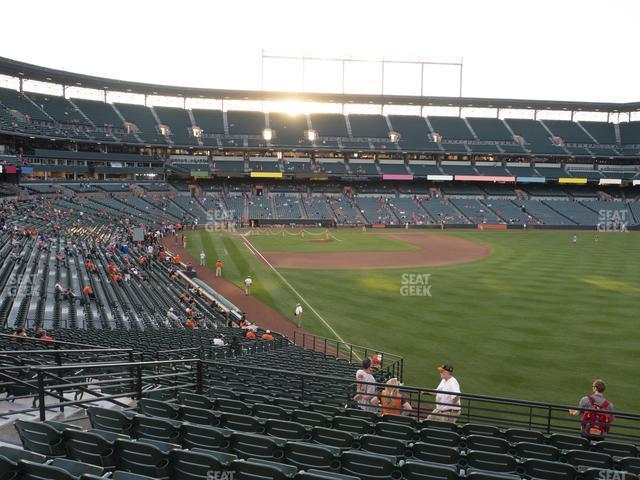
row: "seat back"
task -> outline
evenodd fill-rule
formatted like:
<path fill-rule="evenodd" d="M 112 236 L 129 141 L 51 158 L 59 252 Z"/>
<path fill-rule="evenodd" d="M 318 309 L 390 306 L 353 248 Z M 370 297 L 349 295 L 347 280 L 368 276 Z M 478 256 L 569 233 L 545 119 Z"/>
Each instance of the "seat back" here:
<path fill-rule="evenodd" d="M 312 428 L 296 422 L 270 419 L 265 421 L 265 434 L 289 440 L 307 440 L 311 439 L 311 429 Z"/>
<path fill-rule="evenodd" d="M 230 451 L 235 454 L 240 458 L 245 459 L 252 458 L 264 460 L 273 460 L 278 461 L 284 457 L 284 453 L 283 448 L 287 441 L 273 437 L 249 433 L 235 432 L 230 435 Z"/>
<path fill-rule="evenodd" d="M 160 441 L 174 443 L 181 443 L 181 422 L 171 420 L 162 418 L 153 417 L 149 417 L 142 415 L 136 415 L 133 420 L 134 437 L 139 438 L 143 438 Z"/>
<path fill-rule="evenodd" d="M 104 468 L 111 469 L 115 468 L 116 464 L 115 457 L 115 441 L 109 442 L 103 437 L 95 433 L 75 430 L 67 430 L 63 432 L 64 446 L 68 458 L 78 461 L 100 466 Z"/>
<path fill-rule="evenodd" d="M 179 392 L 178 396 L 179 404 L 185 406 L 200 408 L 205 409 L 213 409 L 215 403 L 209 398 L 204 395 L 196 394 L 185 392 Z"/>
<path fill-rule="evenodd" d="M 144 398 L 138 402 L 138 407 L 140 412 L 147 416 L 166 418 L 171 419 L 178 419 L 179 415 L 179 407 L 176 405 L 168 402 L 150 399 L 148 398 Z"/>
<path fill-rule="evenodd" d="M 464 459 L 469 468 L 487 471 L 506 473 L 515 473 L 518 465 L 514 457 L 510 455 L 480 451 L 468 451 Z"/>
<path fill-rule="evenodd" d="M 200 448 L 225 452 L 229 451 L 230 447 L 230 438 L 231 432 L 215 427 L 193 424 L 185 422 L 181 428 L 182 447 L 187 449 Z"/>
<path fill-rule="evenodd" d="M 449 465 L 444 465 L 435 463 L 418 461 L 416 460 L 407 460 L 403 466 L 402 469 L 403 478 L 407 480 L 458 480 L 459 476 L 455 466 Z"/>
<path fill-rule="evenodd" d="M 220 414 L 211 410 L 192 406 L 184 406 L 180 406 L 179 415 L 179 419 L 182 421 L 211 426 L 220 426 Z"/>
<path fill-rule="evenodd" d="M 572 466 L 565 463 L 556 462 L 552 462 L 544 460 L 532 459 L 527 459 L 524 463 L 525 474 L 530 477 L 542 480 L 575 480 L 577 473 L 576 469 Z"/>
<path fill-rule="evenodd" d="M 296 466 L 300 470 L 316 469 L 330 471 L 340 471 L 340 449 L 335 447 L 298 442 L 288 442 L 284 447 L 284 461 L 289 464 Z"/>
<path fill-rule="evenodd" d="M 43 422 L 26 421 L 19 419 L 15 421 L 14 425 L 18 433 L 24 448 L 33 452 L 50 457 L 54 457 L 65 456 L 64 444 L 63 443 L 62 434 L 53 427 Z"/>
<path fill-rule="evenodd" d="M 92 427 L 98 429 L 130 436 L 133 426 L 132 419 L 134 415 L 121 411 L 113 410 L 105 408 L 92 406 L 87 409 L 87 411 Z"/>
<path fill-rule="evenodd" d="M 444 464 L 449 464 L 453 465 L 458 463 L 460 455 L 456 448 L 440 445 L 421 442 L 416 442 L 411 447 L 411 458 L 421 461 Z"/>
<path fill-rule="evenodd" d="M 465 442 L 466 447 L 470 450 L 476 450 L 497 453 L 504 454 L 508 452 L 510 447 L 506 440 L 496 437 L 477 435 L 471 435 L 466 437 Z"/>
<path fill-rule="evenodd" d="M 424 428 L 419 431 L 419 437 L 422 442 L 446 446 L 455 448 L 459 446 L 462 440 L 460 435 L 452 431 L 434 428 L 428 427 L 430 428 Z"/>
<path fill-rule="evenodd" d="M 398 479 L 402 478 L 402 471 L 399 469 L 395 460 L 385 456 L 377 454 L 371 454 L 363 452 L 347 451 L 342 454 L 341 459 L 341 473 L 356 476 L 362 479 L 369 479 L 373 480 L 378 479 Z"/>
<path fill-rule="evenodd" d="M 407 453 L 408 448 L 407 446 L 407 442 L 399 439 L 391 438 L 375 435 L 367 435 L 369 434 L 360 436 L 361 449 L 368 452 L 399 457 L 404 457 Z"/>
<path fill-rule="evenodd" d="M 171 474 L 168 453 L 163 452 L 157 447 L 148 443 L 119 439 L 116 442 L 116 447 L 117 469 L 148 476 L 158 479 L 169 479 Z"/>

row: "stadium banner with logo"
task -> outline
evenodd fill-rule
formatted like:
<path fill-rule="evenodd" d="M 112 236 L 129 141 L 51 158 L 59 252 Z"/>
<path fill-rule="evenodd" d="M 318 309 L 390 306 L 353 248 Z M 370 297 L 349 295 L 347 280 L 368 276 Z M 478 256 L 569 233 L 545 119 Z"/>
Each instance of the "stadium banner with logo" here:
<path fill-rule="evenodd" d="M 414 179 L 413 175 L 409 174 L 383 174 L 383 180 L 402 180 L 402 181 L 406 180 L 410 181 Z"/>
<path fill-rule="evenodd" d="M 558 183 L 561 184 L 587 184 L 588 180 L 587 178 L 560 177 L 559 179 L 558 177 Z"/>
<path fill-rule="evenodd" d="M 633 184 L 634 186 L 639 185 L 640 185 L 640 180 L 633 180 Z"/>
<path fill-rule="evenodd" d="M 543 177 L 522 177 L 518 176 L 517 178 L 516 176 L 516 182 L 519 183 L 545 183 L 547 178 Z"/>
<path fill-rule="evenodd" d="M 4 168 L 4 173 L 9 174 L 13 174 L 17 173 L 17 169 L 16 166 L 12 165 L 6 165 Z"/>
<path fill-rule="evenodd" d="M 192 169 L 190 173 L 192 177 L 209 177 L 209 172 L 207 171 L 193 170 Z"/>
<path fill-rule="evenodd" d="M 453 180 L 453 176 L 451 175 L 427 175 L 427 180 L 434 181 L 451 181 Z"/>
<path fill-rule="evenodd" d="M 599 185 L 621 185 L 622 183 L 622 179 L 607 178 L 603 178 L 599 180 Z"/>
<path fill-rule="evenodd" d="M 516 177 L 510 176 L 487 176 L 465 175 L 455 175 L 455 181 L 470 181 L 489 182 L 512 183 L 516 183 Z"/>
<path fill-rule="evenodd" d="M 251 172 L 250 175 L 251 178 L 283 178 L 283 173 L 281 172 Z"/>
<path fill-rule="evenodd" d="M 22 167 L 21 169 L 21 173 L 24 174 L 31 174 L 34 172 L 33 167 Z"/>
<path fill-rule="evenodd" d="M 478 230 L 507 230 L 508 228 L 506 224 L 478 224 L 477 227 Z"/>

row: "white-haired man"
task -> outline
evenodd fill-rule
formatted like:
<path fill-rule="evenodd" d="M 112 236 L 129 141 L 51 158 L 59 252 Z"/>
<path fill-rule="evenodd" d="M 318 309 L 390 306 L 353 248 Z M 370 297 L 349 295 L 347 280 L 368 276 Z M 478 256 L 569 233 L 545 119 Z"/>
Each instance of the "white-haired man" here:
<path fill-rule="evenodd" d="M 437 387 L 436 400 L 436 407 L 428 417 L 427 420 L 433 420 L 437 421 L 455 423 L 460 414 L 460 387 L 458 382 L 453 375 L 453 366 L 446 364 L 442 364 L 438 369 L 441 379 L 441 381 Z"/>

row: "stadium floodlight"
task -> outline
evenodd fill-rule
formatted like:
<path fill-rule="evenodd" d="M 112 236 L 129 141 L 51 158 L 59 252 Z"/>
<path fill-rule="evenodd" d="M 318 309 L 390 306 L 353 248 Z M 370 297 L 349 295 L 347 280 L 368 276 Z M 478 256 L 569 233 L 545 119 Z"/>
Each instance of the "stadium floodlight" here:
<path fill-rule="evenodd" d="M 265 128 L 262 133 L 263 139 L 267 141 L 267 142 L 271 141 L 274 135 L 274 130 L 270 128 Z"/>
<path fill-rule="evenodd" d="M 316 131 L 312 129 L 310 129 L 305 131 L 305 137 L 311 142 L 315 142 L 318 136 Z"/>
<path fill-rule="evenodd" d="M 400 139 L 400 135 L 399 133 L 395 131 L 391 131 L 389 135 L 390 141 L 393 143 L 398 143 Z"/>

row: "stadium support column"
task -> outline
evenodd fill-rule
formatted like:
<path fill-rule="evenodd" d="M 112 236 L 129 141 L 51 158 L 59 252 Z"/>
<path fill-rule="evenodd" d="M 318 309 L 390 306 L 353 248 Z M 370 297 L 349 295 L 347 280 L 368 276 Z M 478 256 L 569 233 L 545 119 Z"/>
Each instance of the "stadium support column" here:
<path fill-rule="evenodd" d="M 19 79 L 19 89 L 20 93 L 23 93 L 23 79 L 21 76 Z"/>

